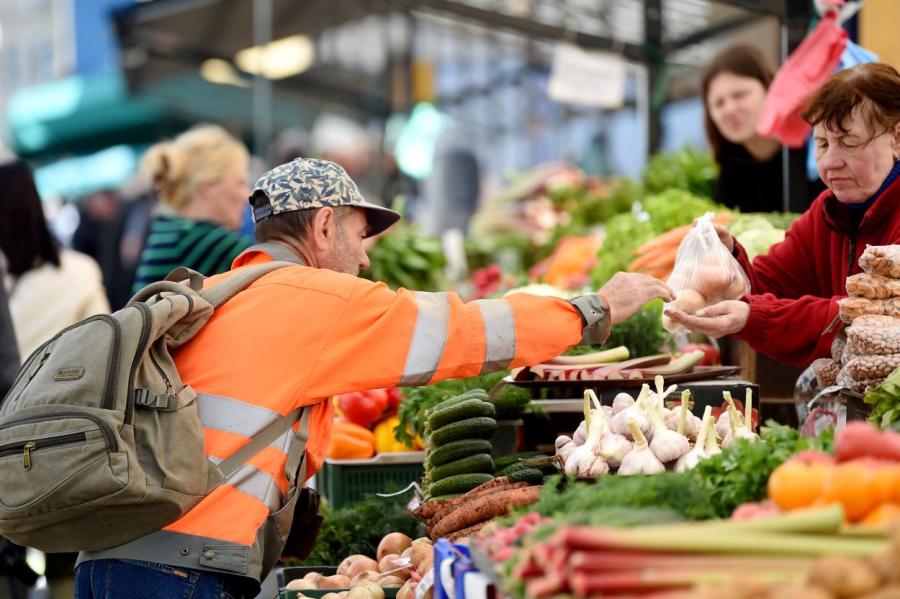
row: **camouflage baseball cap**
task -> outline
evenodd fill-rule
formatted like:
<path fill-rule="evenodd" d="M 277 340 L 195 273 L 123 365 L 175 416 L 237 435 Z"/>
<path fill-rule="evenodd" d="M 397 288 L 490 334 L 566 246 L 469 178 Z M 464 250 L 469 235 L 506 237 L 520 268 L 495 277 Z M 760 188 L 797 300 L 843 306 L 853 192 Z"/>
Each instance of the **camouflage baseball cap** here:
<path fill-rule="evenodd" d="M 367 236 L 375 235 L 385 230 L 400 219 L 400 214 L 387 208 L 366 202 L 355 183 L 341 166 L 333 162 L 307 158 L 297 158 L 292 161 L 276 167 L 266 173 L 256 182 L 251 197 L 260 192 L 265 194 L 269 204 L 253 210 L 253 221 L 257 222 L 274 214 L 325 207 L 354 206 L 364 209 L 370 229 Z"/>

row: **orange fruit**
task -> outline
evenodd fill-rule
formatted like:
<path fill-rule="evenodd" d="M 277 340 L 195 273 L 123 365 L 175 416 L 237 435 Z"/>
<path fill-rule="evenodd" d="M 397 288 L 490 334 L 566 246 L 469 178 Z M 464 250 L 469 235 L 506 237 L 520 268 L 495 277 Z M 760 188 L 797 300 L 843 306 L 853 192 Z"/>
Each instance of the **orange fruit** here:
<path fill-rule="evenodd" d="M 853 461 L 840 464 L 835 467 L 825 483 L 824 496 L 825 500 L 839 503 L 843 506 L 846 520 L 853 522 L 859 521 L 879 503 L 879 499 L 876 480 L 875 470 L 870 466 Z"/>
<path fill-rule="evenodd" d="M 773 471 L 768 482 L 768 495 L 780 509 L 786 511 L 809 506 L 823 495 L 826 481 L 830 476 L 834 467 L 826 464 L 795 461 L 784 463 Z"/>
<path fill-rule="evenodd" d="M 863 525 L 874 526 L 879 526 L 888 524 L 900 518 L 900 504 L 892 503 L 883 503 L 868 513 L 859 523 Z"/>

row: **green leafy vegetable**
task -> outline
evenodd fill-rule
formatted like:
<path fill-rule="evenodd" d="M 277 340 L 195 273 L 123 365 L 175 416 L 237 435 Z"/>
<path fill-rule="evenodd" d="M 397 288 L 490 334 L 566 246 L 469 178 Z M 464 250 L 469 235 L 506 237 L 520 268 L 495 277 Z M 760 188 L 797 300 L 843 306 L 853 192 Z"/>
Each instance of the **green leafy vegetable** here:
<path fill-rule="evenodd" d="M 718 175 L 718 168 L 710 152 L 702 151 L 687 148 L 680 151 L 656 155 L 651 158 L 643 177 L 644 185 L 648 193 L 656 193 L 671 189 L 680 189 L 703 197 L 712 197 L 713 186 Z"/>
<path fill-rule="evenodd" d="M 400 225 L 395 227 L 387 234 L 369 251 L 370 267 L 364 275 L 373 280 L 383 282 L 394 289 L 402 287 L 413 290 L 426 291 L 439 291 L 444 289 L 444 270 L 446 262 L 440 241 L 437 237 L 425 235 L 414 226 L 408 225 Z"/>
<path fill-rule="evenodd" d="M 290 565 L 336 565 L 349 555 L 360 554 L 375 557 L 377 547 L 382 537 L 389 532 L 402 532 L 413 538 L 421 536 L 420 524 L 418 520 L 404 511 L 408 497 L 381 498 L 373 495 L 367 497 L 361 501 L 335 510 L 326 507 L 323 514 L 324 518 L 316 543 L 309 557 L 301 562 L 296 561 Z"/>
<path fill-rule="evenodd" d="M 864 402 L 872 407 L 868 420 L 885 429 L 900 421 L 900 367 L 891 373 L 881 384 L 869 390 L 864 397 Z"/>

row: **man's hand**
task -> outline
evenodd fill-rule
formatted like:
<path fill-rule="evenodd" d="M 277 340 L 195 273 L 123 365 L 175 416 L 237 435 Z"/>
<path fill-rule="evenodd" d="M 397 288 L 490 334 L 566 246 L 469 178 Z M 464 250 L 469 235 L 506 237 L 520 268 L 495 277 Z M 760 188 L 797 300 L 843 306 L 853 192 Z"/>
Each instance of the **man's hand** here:
<path fill-rule="evenodd" d="M 750 305 L 746 302 L 735 300 L 721 302 L 697 311 L 695 315 L 689 315 L 682 311 L 674 308 L 667 309 L 664 314 L 676 323 L 680 324 L 692 331 L 702 333 L 714 338 L 718 338 L 741 332 L 745 328 L 750 312 Z"/>
<path fill-rule="evenodd" d="M 675 293 L 664 283 L 655 278 L 645 274 L 618 272 L 597 292 L 604 298 L 609 309 L 609 314 L 612 324 L 618 324 L 631 316 L 650 300 L 660 298 L 667 302 L 675 301 Z"/>

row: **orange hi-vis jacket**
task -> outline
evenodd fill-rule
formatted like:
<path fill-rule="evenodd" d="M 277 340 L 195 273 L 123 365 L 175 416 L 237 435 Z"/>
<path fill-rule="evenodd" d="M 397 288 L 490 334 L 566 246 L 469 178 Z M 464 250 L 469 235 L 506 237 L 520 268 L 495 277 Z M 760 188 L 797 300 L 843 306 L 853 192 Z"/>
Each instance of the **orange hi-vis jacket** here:
<path fill-rule="evenodd" d="M 328 445 L 333 417 L 331 395 L 392 386 L 414 386 L 541 362 L 587 340 L 595 343 L 609 332 L 604 305 L 594 295 L 591 305 L 518 293 L 504 299 L 463 302 L 456 294 L 397 291 L 356 276 L 297 264 L 269 273 L 215 311 L 205 328 L 173 355 L 182 379 L 198 393 L 200 418 L 205 430 L 205 452 L 211 461 L 221 462 L 274 419 L 301 408 L 308 408 L 309 439 L 305 447 L 305 476 L 311 476 L 321 465 Z M 295 426 L 182 516 L 162 530 L 110 550 L 83 553 L 79 561 L 104 558 L 135 559 L 263 579 L 281 553 L 294 507 L 287 501 L 304 481 L 294 481 L 297 464 L 290 458 L 297 431 Z M 235 260 L 231 269 L 287 257 L 300 261 L 282 245 L 266 244 L 252 247 Z M 210 285 L 229 272 L 207 279 Z"/>

